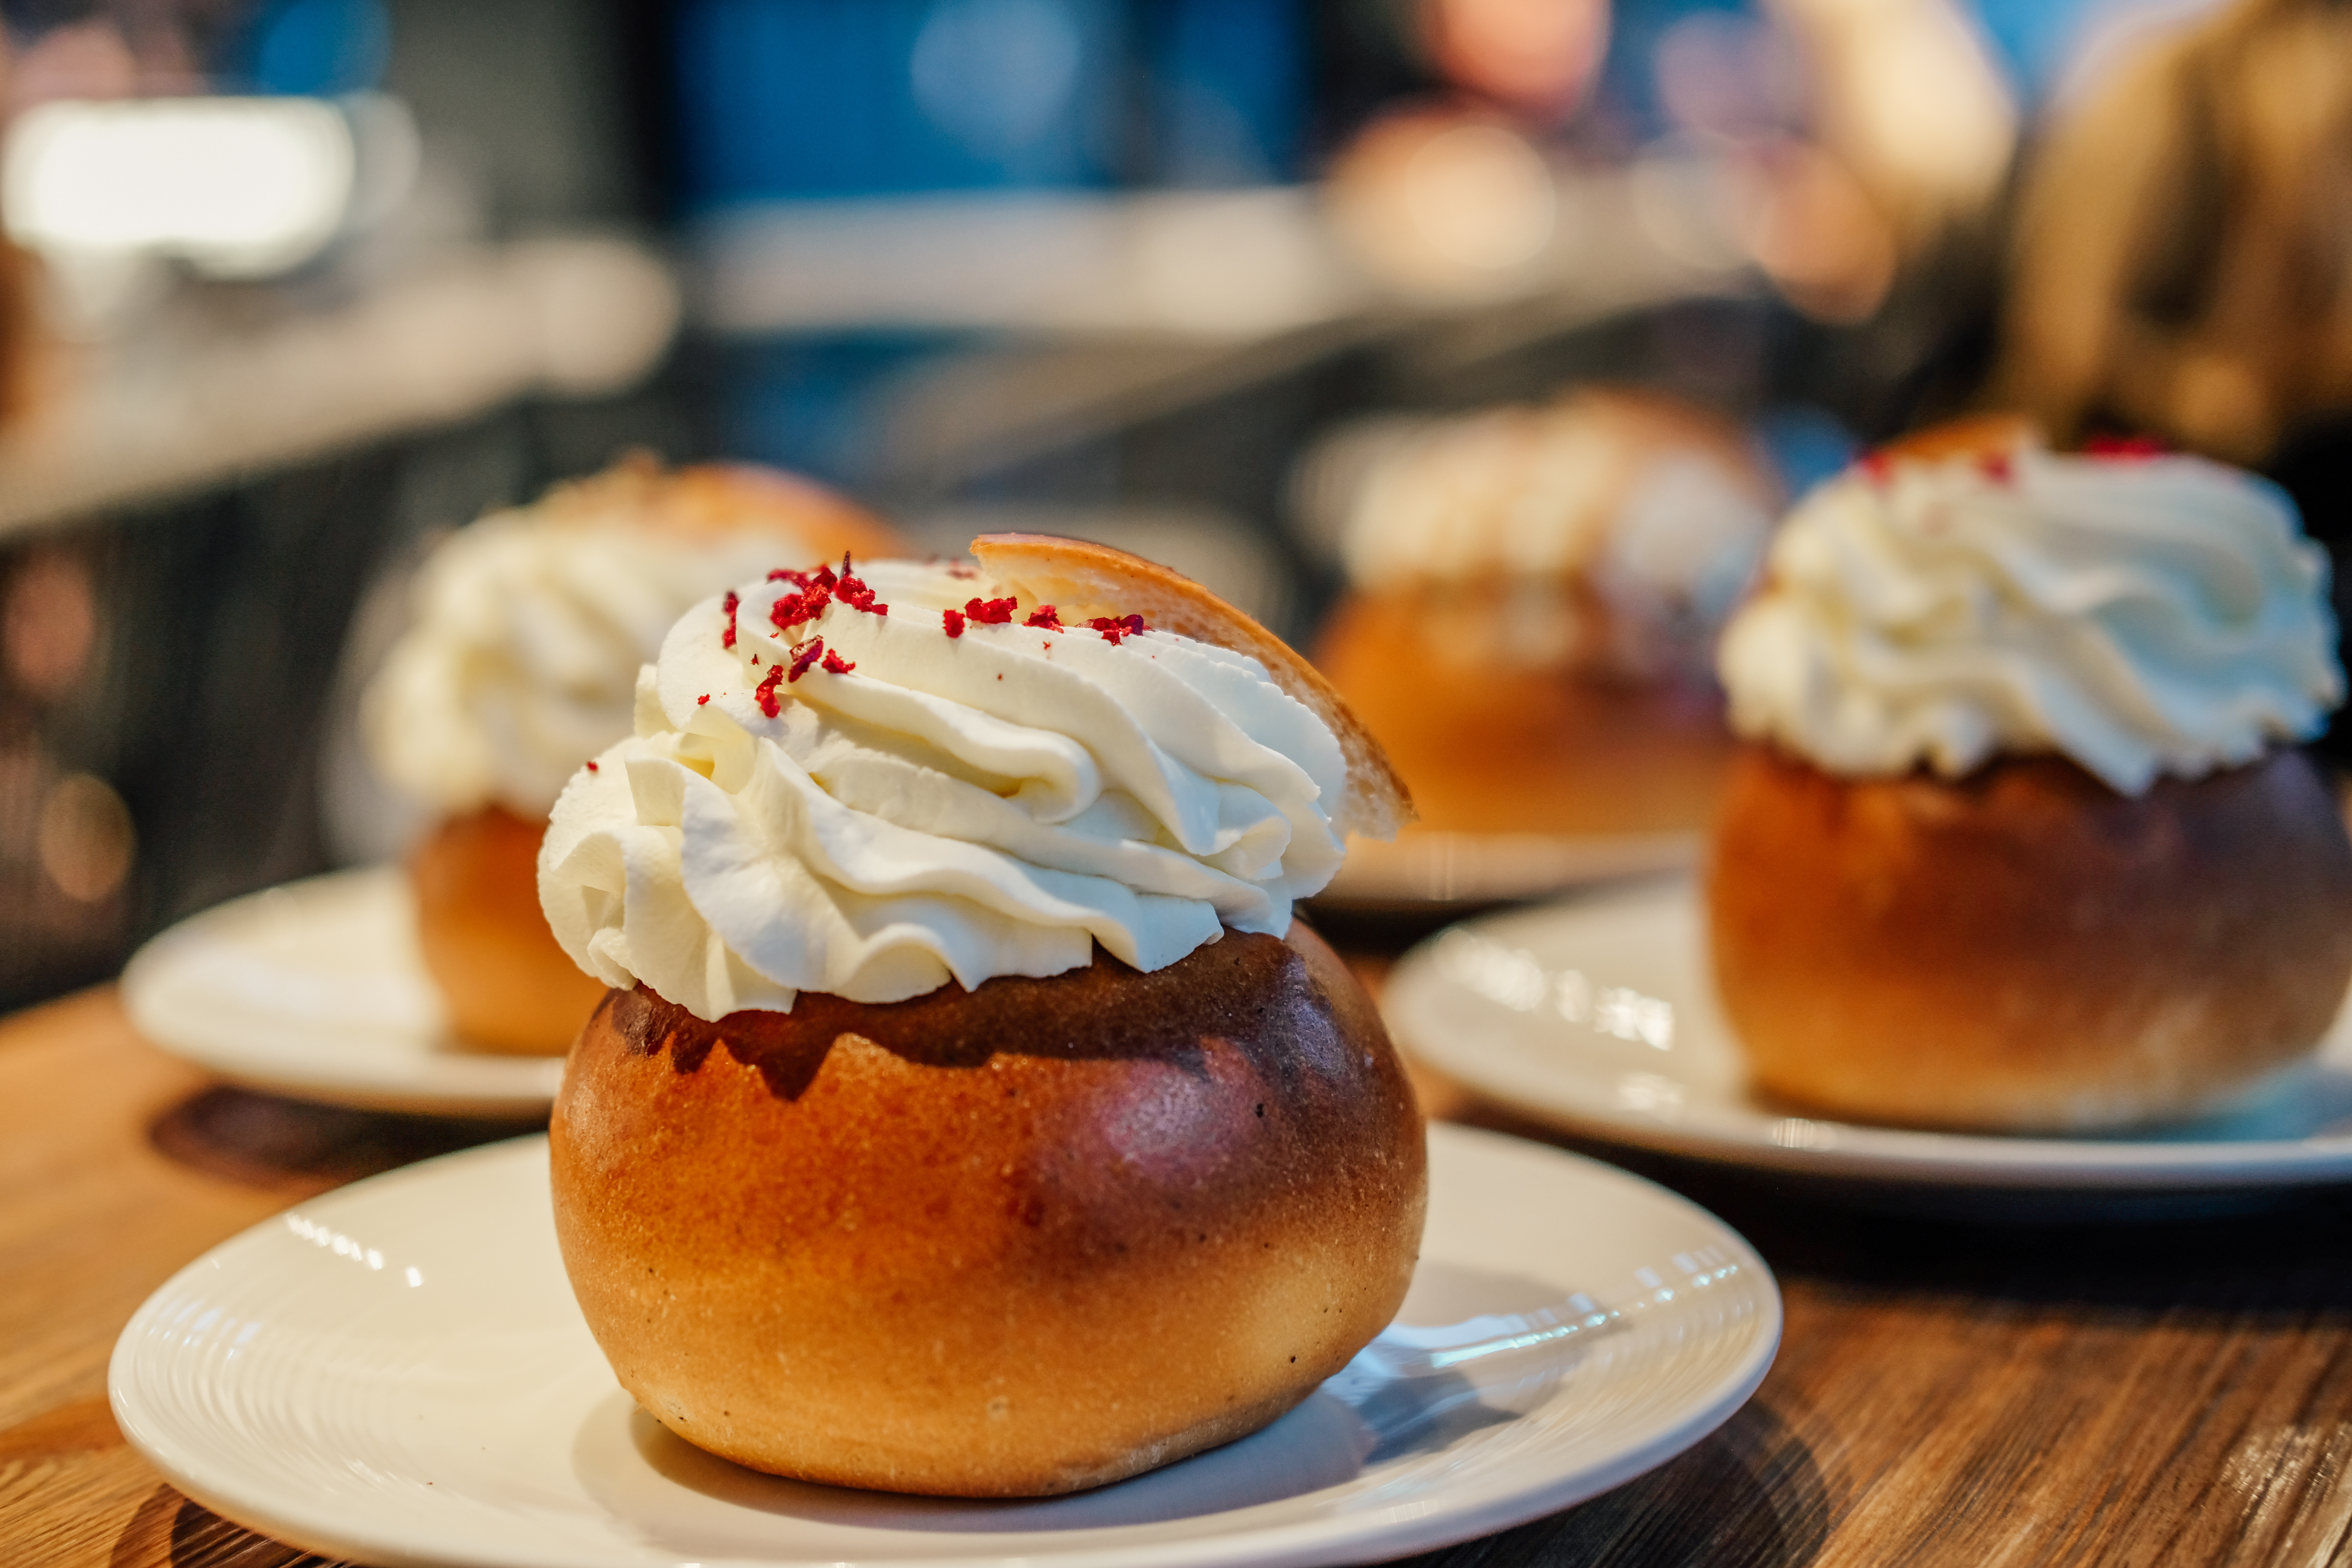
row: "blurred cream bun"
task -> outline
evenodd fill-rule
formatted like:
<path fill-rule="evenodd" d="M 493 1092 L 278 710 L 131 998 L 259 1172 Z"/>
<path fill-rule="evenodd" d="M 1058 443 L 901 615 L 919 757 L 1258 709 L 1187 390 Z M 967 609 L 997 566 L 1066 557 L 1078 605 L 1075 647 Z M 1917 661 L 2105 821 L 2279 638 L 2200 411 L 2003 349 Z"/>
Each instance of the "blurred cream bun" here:
<path fill-rule="evenodd" d="M 2344 690 L 2326 597 L 2326 564 L 2283 495 L 2263 480 L 2198 458 L 2131 452 L 2061 456 L 2014 426 L 1994 421 L 1876 457 L 1810 495 L 1781 527 L 1763 588 L 1726 630 L 1720 658 L 1735 727 L 1749 739 L 1719 816 L 1709 879 L 1710 941 L 1717 987 L 1762 1091 L 1796 1106 L 1856 1120 L 2001 1131 L 2080 1132 L 2187 1116 L 2228 1103 L 2311 1049 L 2336 1015 L 2352 972 L 2352 853 L 2332 792 L 2294 742 L 2316 733 Z"/>
<path fill-rule="evenodd" d="M 680 613 L 701 598 L 779 564 L 845 551 L 888 553 L 896 543 L 887 526 L 840 497 L 789 476 L 749 467 L 707 465 L 667 472 L 639 458 L 591 479 L 558 487 L 535 504 L 491 515 L 449 536 L 425 563 L 413 588 L 414 620 L 363 697 L 362 729 L 374 764 L 394 784 L 438 809 L 442 817 L 409 862 L 424 960 L 446 1001 L 456 1037 L 479 1050 L 560 1056 L 603 994 L 557 948 L 539 910 L 535 863 L 549 809 L 580 763 L 630 731 L 635 678 Z"/>
<path fill-rule="evenodd" d="M 744 584 L 681 618 L 640 686 L 635 733 L 574 776 L 556 806 L 539 864 L 546 917 L 568 954 L 611 990 L 572 1051 L 550 1131 L 557 1234 L 583 1312 L 625 1387 L 673 1433 L 731 1461 L 816 1482 L 966 1497 L 1045 1495 L 1108 1483 L 1254 1431 L 1301 1400 L 1391 1321 L 1412 1273 L 1426 1200 L 1423 1124 L 1370 1000 L 1291 910 L 1337 870 L 1346 831 L 1386 835 L 1411 811 L 1401 785 L 1327 685 L 1276 640 L 1184 579 L 1110 550 L 1025 535 L 976 540 L 977 564 L 892 562 Z"/>
<path fill-rule="evenodd" d="M 1410 783 L 1426 829 L 1468 833 L 1612 834 L 1696 828 L 1706 821 L 1733 749 L 1710 667 L 1713 636 L 1759 560 L 1780 491 L 1737 429 L 1709 415 L 1649 394 L 1589 387 L 1550 404 L 1369 428 L 1324 448 L 1307 478 L 1311 504 L 1333 508 L 1349 587 L 1322 635 L 1317 660 Z"/>

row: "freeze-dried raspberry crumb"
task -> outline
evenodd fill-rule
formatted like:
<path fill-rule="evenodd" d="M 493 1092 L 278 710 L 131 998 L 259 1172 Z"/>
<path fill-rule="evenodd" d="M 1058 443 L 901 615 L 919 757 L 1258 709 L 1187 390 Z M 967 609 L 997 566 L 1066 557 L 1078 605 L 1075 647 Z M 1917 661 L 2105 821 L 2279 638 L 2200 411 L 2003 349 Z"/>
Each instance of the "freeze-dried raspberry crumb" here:
<path fill-rule="evenodd" d="M 740 604 L 740 595 L 729 590 L 722 602 L 722 610 L 726 618 L 722 637 L 722 647 L 730 649 L 736 647 L 738 636 L 737 613 Z"/>
<path fill-rule="evenodd" d="M 698 697 L 698 706 L 702 706 L 709 704 L 710 698 L 709 694 L 703 694 Z"/>
<path fill-rule="evenodd" d="M 787 679 L 791 682 L 796 682 L 825 652 L 823 637 L 814 637 L 793 648 L 793 658 Z"/>
<path fill-rule="evenodd" d="M 2086 455 L 2116 461 L 2143 460 L 2167 455 L 2168 450 L 2159 439 L 2147 435 L 2124 436 L 2096 435 L 2084 441 L 2083 449 Z"/>
<path fill-rule="evenodd" d="M 780 700 L 776 693 L 776 686 L 786 677 L 785 666 L 780 665 L 772 668 L 755 689 L 755 699 L 763 714 L 772 719 L 778 717 L 780 712 Z"/>
<path fill-rule="evenodd" d="M 976 597 L 967 601 L 963 611 L 971 621 L 977 624 L 996 625 L 1010 624 L 1017 605 L 1017 599 L 1011 597 L 990 600 L 982 600 Z"/>
<path fill-rule="evenodd" d="M 600 772 L 599 763 L 592 759 L 585 763 L 586 769 L 592 773 Z"/>
<path fill-rule="evenodd" d="M 823 658 L 821 668 L 829 673 L 839 675 L 849 673 L 856 668 L 855 661 L 844 661 L 835 651 L 827 651 Z"/>
<path fill-rule="evenodd" d="M 966 618 L 963 614 L 952 609 L 942 610 L 943 626 L 946 636 L 951 638 L 960 638 L 965 629 Z"/>
<path fill-rule="evenodd" d="M 1024 624 L 1027 626 L 1057 631 L 1066 629 L 1059 619 L 1056 607 L 1050 604 L 1041 605 L 1026 618 Z"/>
<path fill-rule="evenodd" d="M 1101 635 L 1115 646 L 1120 644 L 1125 637 L 1139 635 L 1148 629 L 1141 616 L 1132 614 L 1122 617 L 1097 616 L 1089 620 L 1088 626 Z"/>
<path fill-rule="evenodd" d="M 797 595 L 788 595 L 780 597 L 772 608 L 771 618 L 779 630 L 788 631 L 814 618 L 831 604 L 831 575 L 829 570 L 820 572 L 820 580 L 813 580 L 804 592 Z"/>

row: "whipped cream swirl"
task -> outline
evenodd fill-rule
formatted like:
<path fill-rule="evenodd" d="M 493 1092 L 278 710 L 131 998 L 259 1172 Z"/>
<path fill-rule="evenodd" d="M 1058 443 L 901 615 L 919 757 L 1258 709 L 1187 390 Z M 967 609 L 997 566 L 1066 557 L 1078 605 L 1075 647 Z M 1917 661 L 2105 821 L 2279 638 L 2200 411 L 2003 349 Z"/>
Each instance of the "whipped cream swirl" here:
<path fill-rule="evenodd" d="M 1693 416 L 1613 394 L 1589 392 L 1546 407 L 1507 407 L 1373 430 L 1380 448 L 1365 458 L 1345 513 L 1340 550 L 1351 584 L 1367 590 L 1497 576 L 1519 579 L 1582 576 L 1623 611 L 1654 613 L 1662 605 L 1684 606 L 1711 628 L 1727 613 L 1762 553 L 1775 497 L 1759 468 L 1728 438 Z"/>
<path fill-rule="evenodd" d="M 971 989 L 993 975 L 1045 976 L 1089 964 L 1095 944 L 1138 969 L 1156 970 L 1233 930 L 1284 934 L 1295 900 L 1327 884 L 1344 853 L 1328 816 L 1344 795 L 1346 769 L 1338 738 L 1248 656 L 1160 631 L 1048 629 L 1022 623 L 1039 611 L 966 566 L 882 562 L 860 568 L 871 601 L 853 590 L 797 622 L 795 583 L 753 581 L 680 618 L 638 685 L 635 733 L 577 773 L 556 805 L 539 864 L 542 904 L 557 939 L 583 968 L 615 987 L 642 984 L 709 1021 L 741 1008 L 788 1010 L 802 989 L 877 1004 L 924 994 L 951 978 Z M 963 613 L 971 600 L 999 601 L 1000 622 Z"/>
<path fill-rule="evenodd" d="M 2161 773 L 2190 777 L 2256 759 L 2270 744 L 2311 737 L 2344 694 L 2323 552 L 2302 536 L 2293 503 L 2266 481 L 2196 458 L 2080 458 L 2025 447 L 2006 457 L 1868 463 L 1816 489 L 1784 523 L 1769 556 L 1767 587 L 1726 628 L 1718 658 L 1735 728 L 1752 738 L 1773 740 L 1836 774 L 1892 775 L 1923 763 L 1957 777 L 2000 753 L 2061 752 L 2123 794 L 2139 795 Z"/>
<path fill-rule="evenodd" d="M 362 729 L 373 762 L 394 784 L 451 815 L 497 803 L 529 819 L 544 816 L 583 760 L 631 731 L 635 674 L 684 610 L 702 598 L 773 564 L 791 549 L 772 531 L 696 536 L 647 527 L 624 517 L 551 510 L 544 504 L 489 516 L 449 536 L 427 560 L 412 589 L 413 620 L 362 698 Z"/>

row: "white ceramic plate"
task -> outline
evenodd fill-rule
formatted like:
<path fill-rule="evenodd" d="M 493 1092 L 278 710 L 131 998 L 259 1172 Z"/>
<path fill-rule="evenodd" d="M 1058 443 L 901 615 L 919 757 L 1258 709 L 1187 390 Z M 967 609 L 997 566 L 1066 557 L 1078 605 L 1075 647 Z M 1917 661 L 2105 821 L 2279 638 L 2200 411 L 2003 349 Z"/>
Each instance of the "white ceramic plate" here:
<path fill-rule="evenodd" d="M 1556 1126 L 1623 1144 L 1751 1166 L 1940 1186 L 2195 1193 L 2352 1180 L 2352 1019 L 2340 1018 L 2312 1065 L 2279 1079 L 2235 1112 L 2130 1136 L 2064 1139 L 1954 1135 L 1790 1116 L 1754 1099 L 1736 1041 L 1718 1010 L 1706 961 L 1702 912 L 1694 883 L 1682 877 L 1612 889 L 1540 909 L 1496 915 L 1451 928 L 1402 959 L 1386 984 L 1382 1009 L 1400 1045 L 1423 1061 L 1480 1092 Z"/>
<path fill-rule="evenodd" d="M 450 1034 L 437 991 L 421 965 L 409 886 L 399 868 L 379 867 L 329 874 L 236 899 L 184 920 L 142 946 L 123 973 L 121 992 L 134 1026 L 158 1046 L 236 1082 L 277 1092 L 363 1108 L 493 1117 L 545 1114 L 562 1074 L 562 1059 L 467 1052 Z"/>
<path fill-rule="evenodd" d="M 1392 841 L 1352 839 L 1341 871 L 1316 900 L 1324 905 L 1413 908 L 1453 903 L 1489 903 L 1542 897 L 1596 882 L 1687 868 L 1698 858 L 1699 836 L 1687 832 L 1600 835 L 1475 834 L 1413 831 Z"/>
<path fill-rule="evenodd" d="M 1314 1563 L 1383 1559 L 1498 1530 L 1614 1487 L 1698 1441 L 1748 1399 L 1771 1362 L 1781 1326 L 1780 1302 L 1768 1270 L 1738 1235 L 1684 1199 L 1611 1167 L 1512 1139 L 1443 1127 L 1431 1130 L 1432 1199 L 1424 1251 L 1400 1323 L 1291 1415 L 1245 1440 L 1103 1490 L 1041 1502 L 967 1502 L 853 1492 L 768 1478 L 700 1454 L 637 1412 L 599 1353 L 573 1303 L 553 1238 L 543 1137 L 463 1152 L 355 1184 L 247 1231 L 179 1273 L 140 1310 L 117 1343 L 109 1384 L 123 1433 L 181 1489 L 226 1516 L 314 1551 L 378 1563 L 583 1568 L 825 1563 L 1024 1563 L 1090 1568 Z"/>

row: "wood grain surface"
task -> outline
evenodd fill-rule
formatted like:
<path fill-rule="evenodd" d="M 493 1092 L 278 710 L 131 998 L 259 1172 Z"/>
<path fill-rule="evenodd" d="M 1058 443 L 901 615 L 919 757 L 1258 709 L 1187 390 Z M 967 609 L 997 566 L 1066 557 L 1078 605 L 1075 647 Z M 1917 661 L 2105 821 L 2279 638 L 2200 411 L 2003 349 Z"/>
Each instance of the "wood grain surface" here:
<path fill-rule="evenodd" d="M 1694 1450 L 1613 1493 L 1522 1528 L 1413 1560 L 1447 1568 L 1580 1564 L 2352 1564 L 2352 1195 L 2334 1191 L 2228 1211 L 2065 1211 L 2015 1199 L 2006 1218 L 1870 1212 L 1846 1193 L 1620 1154 L 1615 1157 L 1708 1205 L 1748 1235 L 1780 1275 L 1789 1308 L 1783 1351 L 1755 1401 Z M 0 1021 L 0 1564 L 282 1568 L 321 1561 L 241 1529 L 180 1497 L 122 1442 L 104 1401 L 105 1363 L 122 1323 L 156 1284 L 218 1240 L 301 1197 L 352 1178 L 516 1130 L 322 1109 L 222 1087 L 140 1042 L 103 989 Z M 1510 1131 L 1528 1131 L 1441 1083 L 1423 1080 L 1434 1110 Z"/>

